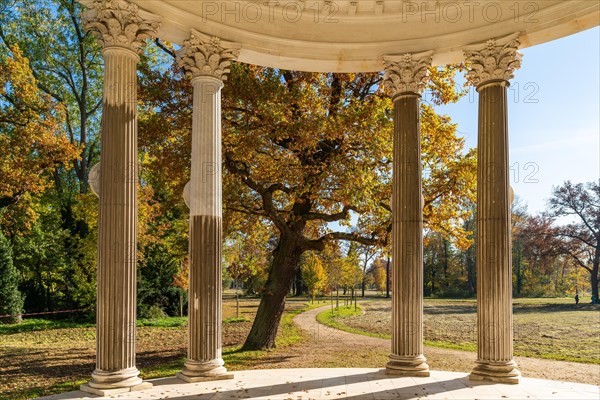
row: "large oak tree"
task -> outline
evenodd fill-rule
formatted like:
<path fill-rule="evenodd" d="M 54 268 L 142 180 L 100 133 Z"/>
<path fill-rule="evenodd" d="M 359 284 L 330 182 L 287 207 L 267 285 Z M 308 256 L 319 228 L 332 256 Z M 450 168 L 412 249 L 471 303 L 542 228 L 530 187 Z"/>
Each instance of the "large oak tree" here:
<path fill-rule="evenodd" d="M 329 242 L 348 240 L 371 245 L 386 246 L 391 228 L 390 210 L 392 153 L 392 103 L 384 91 L 381 74 L 319 74 L 287 71 L 235 64 L 223 91 L 224 200 L 226 231 L 246 230 L 258 221 L 272 231 L 271 240 L 264 247 L 272 249 L 267 279 L 253 326 L 244 346 L 245 349 L 273 348 L 286 297 L 298 270 L 301 256 L 308 251 L 322 251 Z M 426 229 L 443 232 L 461 248 L 470 244 L 461 222 L 469 213 L 463 205 L 474 199 L 475 161 L 473 152 L 463 152 L 464 141 L 456 136 L 456 126 L 446 117 L 437 115 L 431 103 L 423 103 L 422 110 L 425 216 Z M 157 183 L 178 197 L 188 177 L 191 102 L 189 85 L 175 66 L 168 71 L 143 68 L 141 97 L 147 105 L 140 122 L 140 142 L 152 161 L 146 165 L 161 177 Z M 453 79 L 456 68 L 432 69 L 431 102 L 441 103 L 458 100 Z"/>
<path fill-rule="evenodd" d="M 240 66 L 233 70 L 224 98 L 224 158 L 227 171 L 225 197 L 227 211 L 261 217 L 273 225 L 278 238 L 269 270 L 269 275 L 252 329 L 244 345 L 245 349 L 273 348 L 280 318 L 302 254 L 307 251 L 321 251 L 329 241 L 346 240 L 383 246 L 387 243 L 391 226 L 389 199 L 391 194 L 392 104 L 383 87 L 381 74 L 315 74 Z M 426 170 L 424 185 L 426 229 L 440 231 L 452 237 L 459 246 L 468 246 L 468 242 L 459 222 L 463 216 L 460 203 L 472 198 L 474 182 L 474 158 L 472 154 L 463 154 L 463 142 L 456 137 L 456 128 L 447 117 L 437 115 L 430 103 L 422 106 L 423 163 Z M 432 94 L 436 101 L 447 101 L 454 87 L 447 82 L 453 77 L 454 69 L 433 70 Z"/>

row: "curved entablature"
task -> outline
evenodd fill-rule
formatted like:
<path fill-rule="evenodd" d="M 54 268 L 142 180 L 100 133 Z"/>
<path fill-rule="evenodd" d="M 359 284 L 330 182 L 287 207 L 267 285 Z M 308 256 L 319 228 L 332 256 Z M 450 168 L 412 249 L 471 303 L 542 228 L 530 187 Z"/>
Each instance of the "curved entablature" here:
<path fill-rule="evenodd" d="M 518 32 L 522 48 L 557 39 L 598 25 L 600 18 L 600 2 L 595 0 L 487 1 L 419 1 L 385 0 L 130 0 L 142 9 L 160 17 L 162 22 L 158 34 L 160 38 L 181 45 L 188 38 L 192 29 L 240 45 L 239 61 L 252 64 L 287 69 L 320 72 L 360 72 L 381 71 L 383 55 L 433 51 L 433 64 L 438 65 L 463 61 L 462 51 L 465 46 Z M 91 0 L 80 0 L 87 4 Z"/>

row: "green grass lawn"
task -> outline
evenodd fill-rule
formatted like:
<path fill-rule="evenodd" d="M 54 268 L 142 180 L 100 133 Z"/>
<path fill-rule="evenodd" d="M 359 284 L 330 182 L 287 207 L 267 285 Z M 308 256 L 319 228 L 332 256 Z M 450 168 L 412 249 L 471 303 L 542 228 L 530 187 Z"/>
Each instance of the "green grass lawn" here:
<path fill-rule="evenodd" d="M 86 328 L 95 326 L 95 322 L 87 320 L 63 320 L 37 319 L 24 319 L 20 324 L 0 324 L 0 335 L 4 335 L 28 332 L 42 331 L 46 330 L 59 329 Z M 166 317 L 157 319 L 137 319 L 136 327 L 178 327 L 187 325 L 187 317 Z M 229 320 L 225 320 L 224 323 L 234 322 L 235 318 L 230 318 Z M 247 320 L 243 318 L 241 320 Z"/>
<path fill-rule="evenodd" d="M 0 324 L 0 335 L 4 335 L 35 331 L 56 329 L 79 328 L 94 326 L 94 322 L 86 321 L 60 320 L 38 319 L 24 319 L 20 324 Z"/>

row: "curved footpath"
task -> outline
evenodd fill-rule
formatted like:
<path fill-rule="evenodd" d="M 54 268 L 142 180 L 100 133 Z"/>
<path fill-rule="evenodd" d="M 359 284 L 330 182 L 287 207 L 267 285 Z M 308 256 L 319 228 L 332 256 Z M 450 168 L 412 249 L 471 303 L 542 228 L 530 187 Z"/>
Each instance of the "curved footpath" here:
<path fill-rule="evenodd" d="M 600 385 L 600 365 L 524 357 L 515 357 L 522 373 L 526 377 L 593 384 Z M 310 334 L 312 339 L 325 346 L 337 346 L 344 345 L 351 346 L 358 343 L 377 349 L 388 351 L 391 347 L 390 340 L 362 335 L 343 331 L 323 325 L 315 319 L 318 314 L 329 309 L 330 305 L 300 313 L 294 318 L 294 322 L 303 330 Z M 469 372 L 475 363 L 477 353 L 426 346 L 424 353 L 432 370 Z"/>

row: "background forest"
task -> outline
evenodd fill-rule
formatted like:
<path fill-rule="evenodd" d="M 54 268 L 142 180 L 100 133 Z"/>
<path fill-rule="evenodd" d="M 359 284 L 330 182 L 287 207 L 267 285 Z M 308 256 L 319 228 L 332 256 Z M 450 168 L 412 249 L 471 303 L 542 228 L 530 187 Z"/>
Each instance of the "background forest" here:
<path fill-rule="evenodd" d="M 389 258 L 392 108 L 380 74 L 310 74 L 235 64 L 223 91 L 224 207 L 225 220 L 224 287 L 239 288 L 245 295 L 261 297 L 270 283 L 280 289 L 278 301 L 289 295 L 308 294 L 313 297 L 339 293 L 363 296 L 367 288 L 386 293 L 390 265 Z M 0 147 L 5 151 L 0 158 L 0 322 L 16 322 L 21 314 L 78 310 L 78 317 L 94 317 L 98 199 L 89 189 L 88 172 L 99 160 L 99 129 L 102 110 L 102 59 L 98 43 L 85 31 L 79 16 L 83 6 L 73 0 L 0 0 Z M 148 45 L 139 65 L 139 181 L 138 313 L 139 317 L 186 314 L 188 214 L 181 192 L 189 179 L 191 118 L 191 87 L 174 61 L 172 44 L 156 41 Z M 441 297 L 470 297 L 475 295 L 476 254 L 473 239 L 476 228 L 475 201 L 476 150 L 466 148 L 449 117 L 436 114 L 436 106 L 456 101 L 466 93 L 454 80 L 462 65 L 431 69 L 428 100 L 421 105 L 425 209 L 425 295 Z M 532 215 L 518 198 L 513 202 L 513 291 L 515 296 L 569 296 L 591 294 L 598 301 L 598 269 L 600 261 L 600 182 L 579 183 L 575 180 L 556 187 L 543 214 Z"/>

